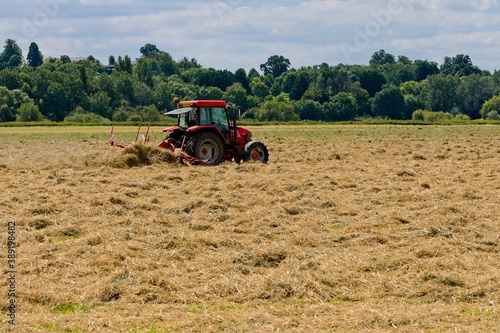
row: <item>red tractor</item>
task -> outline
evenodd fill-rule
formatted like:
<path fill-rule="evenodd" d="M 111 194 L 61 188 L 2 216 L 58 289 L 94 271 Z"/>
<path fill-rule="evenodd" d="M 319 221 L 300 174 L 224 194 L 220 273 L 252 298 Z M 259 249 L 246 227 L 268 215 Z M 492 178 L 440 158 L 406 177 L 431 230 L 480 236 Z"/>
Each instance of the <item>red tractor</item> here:
<path fill-rule="evenodd" d="M 228 106 L 226 102 L 221 100 L 203 100 L 181 101 L 176 100 L 177 109 L 165 113 L 165 115 L 178 116 L 177 126 L 166 128 L 162 131 L 170 134 L 157 146 L 181 153 L 192 162 L 196 162 L 208 165 L 218 165 L 224 160 L 233 160 L 238 163 L 242 161 L 259 161 L 267 164 L 269 155 L 267 147 L 259 141 L 252 141 L 252 133 L 236 124 L 237 108 Z"/>

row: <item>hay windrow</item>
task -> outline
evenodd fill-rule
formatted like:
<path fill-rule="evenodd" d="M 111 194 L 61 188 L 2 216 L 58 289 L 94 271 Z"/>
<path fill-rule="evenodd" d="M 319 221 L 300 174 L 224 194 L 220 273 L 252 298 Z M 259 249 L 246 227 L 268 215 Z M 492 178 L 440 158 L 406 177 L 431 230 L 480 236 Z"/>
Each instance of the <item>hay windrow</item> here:
<path fill-rule="evenodd" d="M 116 168 L 129 168 L 145 166 L 156 164 L 170 164 L 177 163 L 175 158 L 170 151 L 147 145 L 139 144 L 134 144 L 125 148 L 116 156 L 109 161 L 109 165 Z"/>

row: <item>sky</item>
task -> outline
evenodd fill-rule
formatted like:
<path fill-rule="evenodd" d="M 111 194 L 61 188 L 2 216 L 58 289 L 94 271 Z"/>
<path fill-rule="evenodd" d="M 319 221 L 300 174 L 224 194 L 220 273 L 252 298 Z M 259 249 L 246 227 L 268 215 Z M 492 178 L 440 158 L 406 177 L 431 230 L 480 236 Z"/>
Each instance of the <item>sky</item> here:
<path fill-rule="evenodd" d="M 404 55 L 413 60 L 428 60 L 442 64 L 445 56 L 453 57 L 459 54 L 469 55 L 475 65 L 483 69 L 492 71 L 500 69 L 500 0 L 299 0 L 277 1 L 245 0 L 173 1 L 153 0 L 17 0 L 3 5 L 0 14 L 0 38 L 2 43 L 8 38 L 16 40 L 26 58 L 31 41 L 37 43 L 44 57 L 59 57 L 64 54 L 73 57 L 93 56 L 104 64 L 108 63 L 109 56 L 129 56 L 133 59 L 140 57 L 140 48 L 148 43 L 156 45 L 159 50 L 168 52 L 176 61 L 184 57 L 197 59 L 203 67 L 229 70 L 259 68 L 271 55 L 282 55 L 289 59 L 293 68 L 318 65 L 325 62 L 333 66 L 341 63 L 367 65 L 373 53 L 382 49 L 395 56 Z"/>

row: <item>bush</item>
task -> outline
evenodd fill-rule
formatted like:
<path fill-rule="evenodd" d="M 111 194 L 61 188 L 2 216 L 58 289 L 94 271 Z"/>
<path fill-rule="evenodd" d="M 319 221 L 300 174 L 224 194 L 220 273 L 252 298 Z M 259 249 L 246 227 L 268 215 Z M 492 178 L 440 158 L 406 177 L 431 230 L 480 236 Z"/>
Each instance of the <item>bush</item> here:
<path fill-rule="evenodd" d="M 412 119 L 416 121 L 424 121 L 425 119 L 425 113 L 426 111 L 420 109 L 415 111 L 414 111 L 412 115 Z"/>
<path fill-rule="evenodd" d="M 428 122 L 439 122 L 453 119 L 453 116 L 449 113 L 440 111 L 438 112 L 428 112 L 425 116 L 424 120 Z"/>
<path fill-rule="evenodd" d="M 491 120 L 500 120 L 500 114 L 496 111 L 492 111 L 486 114 L 486 119 Z"/>
<path fill-rule="evenodd" d="M 344 92 L 340 92 L 332 98 L 331 102 L 325 103 L 325 112 L 327 120 L 344 121 L 351 120 L 355 119 L 358 114 L 358 106 L 357 102 L 355 98 L 352 94 Z"/>
<path fill-rule="evenodd" d="M 30 122 L 41 121 L 43 120 L 43 116 L 39 110 L 38 106 L 36 106 L 33 102 L 29 102 L 27 103 L 23 103 L 18 110 L 17 121 L 26 122 Z"/>
<path fill-rule="evenodd" d="M 161 116 L 158 110 L 154 105 L 149 105 L 151 106 L 139 106 L 135 108 L 134 112 L 137 116 L 138 114 L 142 120 L 146 122 L 153 122 L 160 121 L 161 117 Z"/>
<path fill-rule="evenodd" d="M 241 118 L 244 119 L 255 119 L 255 113 L 256 113 L 258 109 L 256 108 L 252 108 L 243 113 L 243 114 Z"/>
<path fill-rule="evenodd" d="M 134 114 L 136 115 L 132 115 L 126 119 L 128 120 L 126 121 L 131 122 L 138 123 L 142 121 L 142 119 L 140 115 Z"/>
<path fill-rule="evenodd" d="M 455 114 L 455 118 L 456 120 L 469 121 L 470 119 L 470 117 L 468 115 L 462 114 L 461 113 L 456 115 Z"/>
<path fill-rule="evenodd" d="M 303 100 L 299 101 L 295 111 L 299 116 L 303 120 L 320 120 L 324 118 L 324 113 L 323 106 L 318 102 L 310 100 Z"/>
<path fill-rule="evenodd" d="M 127 112 L 128 111 L 122 110 L 118 110 L 113 114 L 112 119 L 114 121 L 122 122 L 126 121 L 129 116 Z"/>
<path fill-rule="evenodd" d="M 119 106 L 114 112 L 112 116 L 113 121 L 125 121 L 131 116 L 135 114 L 134 112 L 134 108 L 130 107 L 129 102 L 125 100 L 121 100 L 119 104 Z"/>
<path fill-rule="evenodd" d="M 447 121 L 453 119 L 453 115 L 449 113 L 440 111 L 436 112 L 425 110 L 423 110 L 419 109 L 421 110 L 416 110 L 412 115 L 412 119 L 416 121 L 435 122 Z"/>
<path fill-rule="evenodd" d="M 497 115 L 500 111 L 500 96 L 494 96 L 489 100 L 484 103 L 481 110 L 481 116 L 485 119 L 492 119 L 494 118 L 489 118 L 490 113 L 492 115 L 491 116 L 495 117 L 495 111 Z"/>
<path fill-rule="evenodd" d="M 126 101 L 122 101 L 120 105 L 117 109 L 112 116 L 113 121 L 124 121 L 138 123 L 142 121 L 145 122 L 156 122 L 164 120 L 164 117 L 160 113 L 157 108 L 153 105 L 147 106 L 143 106 L 131 107 Z"/>
<path fill-rule="evenodd" d="M 77 108 L 77 109 L 64 118 L 64 122 L 79 123 L 89 124 L 93 124 L 110 123 L 110 120 L 108 119 L 93 113 L 85 112 L 84 108 L 78 107 Z"/>
<path fill-rule="evenodd" d="M 260 121 L 285 121 L 283 122 L 291 121 L 295 121 L 300 120 L 299 116 L 294 112 L 294 107 L 293 103 L 273 100 L 271 100 L 264 103 L 263 106 L 255 111 L 255 118 Z"/>
<path fill-rule="evenodd" d="M 14 121 L 16 118 L 14 113 L 12 109 L 7 106 L 8 105 L 2 104 L 4 105 L 0 105 L 0 122 L 7 122 Z"/>

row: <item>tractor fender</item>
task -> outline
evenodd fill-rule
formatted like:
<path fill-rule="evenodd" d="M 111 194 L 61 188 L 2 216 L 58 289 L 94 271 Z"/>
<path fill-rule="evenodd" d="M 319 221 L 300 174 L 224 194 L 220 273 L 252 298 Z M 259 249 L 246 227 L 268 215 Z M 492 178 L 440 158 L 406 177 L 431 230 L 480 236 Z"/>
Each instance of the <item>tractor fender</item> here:
<path fill-rule="evenodd" d="M 178 126 L 174 126 L 170 127 L 164 128 L 162 132 L 175 132 L 173 131 L 177 130 L 181 128 Z"/>
<path fill-rule="evenodd" d="M 187 129 L 187 132 L 191 134 L 192 135 L 197 134 L 200 132 L 213 132 L 221 141 L 224 145 L 226 143 L 226 139 L 220 129 L 215 126 L 194 126 Z"/>

